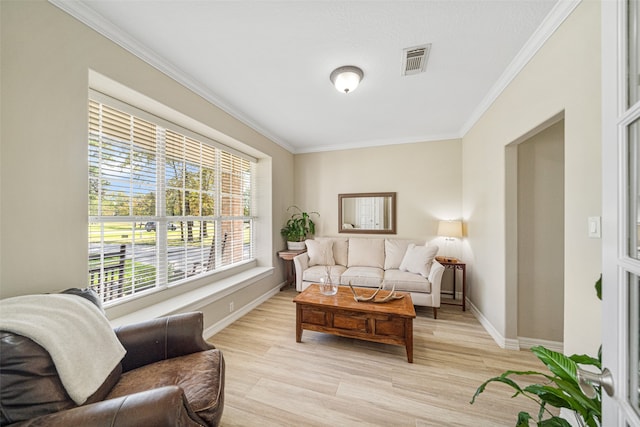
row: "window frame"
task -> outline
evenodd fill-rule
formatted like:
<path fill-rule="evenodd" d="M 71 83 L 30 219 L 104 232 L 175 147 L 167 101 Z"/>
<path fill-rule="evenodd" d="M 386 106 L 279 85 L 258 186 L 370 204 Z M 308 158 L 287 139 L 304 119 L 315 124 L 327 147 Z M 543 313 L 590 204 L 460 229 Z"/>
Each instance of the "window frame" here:
<path fill-rule="evenodd" d="M 169 215 L 165 207 L 167 184 L 165 180 L 166 154 L 166 146 L 157 151 L 155 159 L 156 178 L 155 187 L 156 198 L 155 207 L 155 215 L 135 215 L 130 205 L 129 215 L 114 217 L 89 213 L 89 259 L 94 258 L 94 266 L 89 261 L 88 272 L 95 271 L 95 255 L 92 256 L 90 224 L 97 222 L 104 224 L 115 222 L 133 223 L 132 239 L 135 239 L 136 223 L 155 222 L 156 239 L 154 249 L 156 253 L 155 266 L 155 284 L 147 290 L 120 295 L 113 299 L 106 298 L 104 292 L 101 296 L 106 307 L 124 302 L 169 288 L 193 282 L 197 279 L 237 268 L 256 262 L 255 248 L 256 242 L 255 224 L 257 218 L 254 214 L 257 195 L 256 177 L 258 160 L 252 156 L 198 133 L 176 124 L 170 120 L 148 112 L 98 91 L 89 89 L 88 104 L 94 101 L 164 129 L 161 133 L 171 131 L 216 151 L 215 175 L 215 207 L 213 215 L 191 215 L 183 210 L 181 215 Z M 198 222 L 206 221 L 214 225 L 214 239 L 205 256 L 203 251 L 206 245 L 202 244 L 199 259 L 185 258 L 185 276 L 172 280 L 168 272 L 169 244 L 167 228 L 172 222 Z M 222 156 L 229 156 L 233 159 L 240 159 L 243 166 L 249 165 L 249 181 L 242 183 L 250 188 L 250 195 L 247 201 L 243 187 L 243 215 L 222 215 Z M 248 257 L 245 257 L 245 238 L 241 238 L 242 257 L 239 261 L 234 258 L 230 263 L 225 263 L 220 248 L 223 224 L 229 221 L 242 221 L 243 230 L 247 226 L 249 236 Z M 102 234 L 99 244 L 100 277 L 104 281 L 106 271 L 105 266 L 105 242 Z M 187 268 L 190 261 L 195 265 L 206 266 L 199 271 L 188 275 Z M 214 261 L 214 269 L 206 265 L 206 257 Z M 88 133 L 90 151 L 92 133 L 90 123 Z M 131 241 L 131 247 L 135 252 L 135 241 Z M 131 268 L 136 268 L 132 258 Z M 90 197 L 88 207 L 92 209 Z M 91 169 L 91 159 L 87 162 Z M 88 182 L 92 179 L 90 172 Z M 201 224 L 199 232 L 203 233 Z M 135 144 L 129 140 L 130 146 Z M 236 247 L 239 242 L 233 242 Z M 248 216 L 245 208 L 249 209 Z M 134 191 L 129 195 L 133 197 Z"/>

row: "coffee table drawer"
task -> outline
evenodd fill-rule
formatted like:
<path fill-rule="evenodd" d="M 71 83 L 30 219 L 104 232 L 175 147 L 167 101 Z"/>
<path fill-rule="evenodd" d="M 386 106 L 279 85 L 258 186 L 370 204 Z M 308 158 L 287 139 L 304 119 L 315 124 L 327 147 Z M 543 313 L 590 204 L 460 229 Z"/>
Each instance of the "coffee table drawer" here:
<path fill-rule="evenodd" d="M 369 322 L 367 316 L 359 316 L 353 313 L 345 313 L 335 312 L 333 318 L 333 328 L 340 329 L 350 331 L 354 331 L 366 333 L 369 332 L 368 327 Z"/>
<path fill-rule="evenodd" d="M 406 323 L 405 319 L 399 318 L 389 318 L 387 319 L 375 319 L 375 326 L 374 335 L 383 336 L 388 336 L 393 337 L 404 338 L 406 329 L 405 328 Z"/>
<path fill-rule="evenodd" d="M 335 311 L 325 311 L 307 307 L 302 307 L 302 323 L 309 325 L 313 325 L 321 327 L 339 329 L 347 331 L 365 332 L 370 332 L 368 327 L 369 323 L 369 318 L 365 315 L 358 315 L 355 313 Z"/>
<path fill-rule="evenodd" d="M 330 326 L 330 322 L 328 318 L 329 312 L 320 310 L 307 307 L 303 307 L 301 311 L 302 313 L 302 322 L 308 324 L 328 327 Z"/>

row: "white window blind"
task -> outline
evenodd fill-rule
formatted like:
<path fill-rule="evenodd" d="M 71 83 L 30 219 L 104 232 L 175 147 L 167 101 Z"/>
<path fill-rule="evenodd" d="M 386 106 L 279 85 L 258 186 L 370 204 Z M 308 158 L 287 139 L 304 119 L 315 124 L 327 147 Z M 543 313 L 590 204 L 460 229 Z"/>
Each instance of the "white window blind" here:
<path fill-rule="evenodd" d="M 191 132 L 155 124 L 151 115 L 141 112 L 145 119 L 137 117 L 135 108 L 115 108 L 99 101 L 89 100 L 89 286 L 97 291 L 105 302 L 116 300 L 199 276 L 253 259 L 252 179 L 255 173 L 255 162 L 204 142 Z"/>

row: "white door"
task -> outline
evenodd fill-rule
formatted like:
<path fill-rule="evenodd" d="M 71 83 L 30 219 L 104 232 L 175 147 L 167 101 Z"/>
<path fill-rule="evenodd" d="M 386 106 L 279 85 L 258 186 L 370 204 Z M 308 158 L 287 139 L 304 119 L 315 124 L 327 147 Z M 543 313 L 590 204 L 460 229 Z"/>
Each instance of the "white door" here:
<path fill-rule="evenodd" d="M 611 371 L 613 382 L 613 392 L 611 396 L 603 391 L 603 426 L 640 426 L 640 215 L 640 78 L 639 29 L 640 21 L 639 0 L 602 0 L 603 118 L 603 230 L 603 366 Z"/>
<path fill-rule="evenodd" d="M 356 199 L 356 216 L 357 214 L 359 228 L 370 230 L 377 230 L 385 228 L 382 219 L 384 216 L 384 197 L 360 197 Z"/>

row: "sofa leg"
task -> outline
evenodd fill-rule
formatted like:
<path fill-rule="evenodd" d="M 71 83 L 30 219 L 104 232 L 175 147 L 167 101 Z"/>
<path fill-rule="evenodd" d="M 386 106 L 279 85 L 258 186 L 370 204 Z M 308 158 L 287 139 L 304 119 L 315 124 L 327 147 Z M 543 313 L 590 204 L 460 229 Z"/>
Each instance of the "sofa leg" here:
<path fill-rule="evenodd" d="M 435 307 L 433 307 L 433 315 L 434 319 L 437 319 L 437 308 Z"/>

